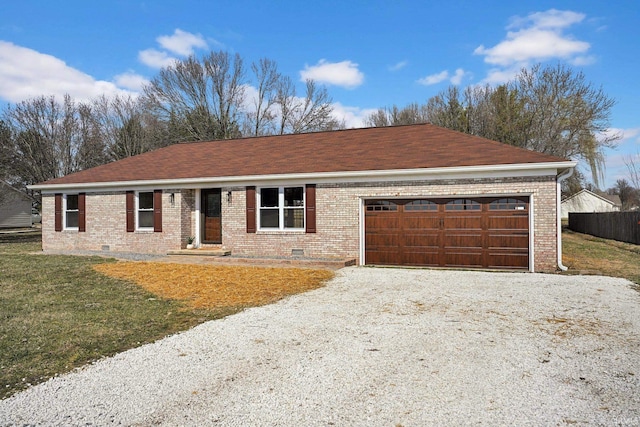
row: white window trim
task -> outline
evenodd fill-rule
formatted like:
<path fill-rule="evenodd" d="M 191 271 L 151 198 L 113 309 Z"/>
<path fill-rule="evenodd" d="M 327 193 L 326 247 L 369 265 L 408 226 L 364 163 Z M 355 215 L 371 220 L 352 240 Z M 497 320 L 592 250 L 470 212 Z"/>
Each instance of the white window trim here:
<path fill-rule="evenodd" d="M 257 229 L 258 231 L 273 232 L 298 232 L 306 230 L 306 185 L 285 185 L 281 186 L 267 186 L 256 188 L 256 203 Z M 303 199 L 303 203 L 301 207 L 295 207 L 295 209 L 301 209 L 303 212 L 303 228 L 285 228 L 284 223 L 284 215 L 285 207 L 284 190 L 286 188 L 302 188 Z M 263 228 L 261 222 L 261 213 L 262 209 L 261 204 L 261 198 L 262 190 L 269 188 L 278 188 L 278 204 L 279 224 L 279 228 L 271 227 Z M 275 209 L 275 207 L 270 208 L 264 208 L 265 209 Z"/>
<path fill-rule="evenodd" d="M 77 193 L 70 193 L 68 194 L 64 194 L 63 197 L 63 230 L 74 231 L 79 231 L 79 227 L 78 226 L 74 227 L 69 227 L 67 224 L 67 197 L 70 196 L 77 196 L 79 200 L 79 194 Z M 78 222 L 79 220 L 79 209 L 68 211 L 70 212 L 78 212 Z"/>
<path fill-rule="evenodd" d="M 139 224 L 139 215 L 140 211 L 139 204 L 139 197 L 140 193 L 152 193 L 152 200 L 154 204 L 155 202 L 154 191 L 141 190 L 135 192 L 135 226 L 136 231 L 154 232 L 154 226 L 148 227 L 141 227 Z M 155 208 L 155 204 L 151 209 L 146 209 L 143 211 L 147 212 L 151 211 L 153 213 Z M 155 222 L 155 216 L 154 219 Z"/>

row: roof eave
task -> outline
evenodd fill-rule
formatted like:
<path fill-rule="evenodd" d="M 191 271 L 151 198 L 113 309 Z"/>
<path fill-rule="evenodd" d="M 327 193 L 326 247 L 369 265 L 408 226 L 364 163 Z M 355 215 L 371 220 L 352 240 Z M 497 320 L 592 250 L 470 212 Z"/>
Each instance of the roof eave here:
<path fill-rule="evenodd" d="M 204 188 L 214 186 L 232 186 L 253 185 L 282 182 L 309 182 L 320 183 L 389 181 L 390 180 L 425 180 L 467 178 L 484 178 L 522 176 L 556 175 L 562 171 L 575 167 L 578 162 L 570 161 L 558 162 L 532 163 L 497 165 L 464 166 L 432 168 L 351 171 L 279 174 L 234 176 L 147 180 L 57 184 L 37 184 L 28 186 L 29 189 L 48 193 L 59 191 L 96 191 L 113 190 L 125 188 L 161 188 L 165 189 L 196 188 Z"/>

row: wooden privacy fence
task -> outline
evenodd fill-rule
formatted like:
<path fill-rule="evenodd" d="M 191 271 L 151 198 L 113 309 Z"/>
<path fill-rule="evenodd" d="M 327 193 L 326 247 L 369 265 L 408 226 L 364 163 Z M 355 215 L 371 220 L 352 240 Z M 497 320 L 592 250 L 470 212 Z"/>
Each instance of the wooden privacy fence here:
<path fill-rule="evenodd" d="M 568 226 L 571 230 L 603 238 L 636 244 L 640 245 L 640 212 L 607 212 L 605 213 L 569 213 L 569 221 Z"/>

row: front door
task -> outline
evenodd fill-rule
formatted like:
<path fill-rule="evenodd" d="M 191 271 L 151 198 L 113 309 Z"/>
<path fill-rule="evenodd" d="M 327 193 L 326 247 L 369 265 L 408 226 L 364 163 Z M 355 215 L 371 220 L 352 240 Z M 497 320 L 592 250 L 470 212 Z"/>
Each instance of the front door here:
<path fill-rule="evenodd" d="M 218 244 L 222 243 L 221 210 L 221 189 L 205 189 L 201 191 L 202 197 L 202 212 L 203 222 L 202 239 L 203 243 L 213 243 Z"/>

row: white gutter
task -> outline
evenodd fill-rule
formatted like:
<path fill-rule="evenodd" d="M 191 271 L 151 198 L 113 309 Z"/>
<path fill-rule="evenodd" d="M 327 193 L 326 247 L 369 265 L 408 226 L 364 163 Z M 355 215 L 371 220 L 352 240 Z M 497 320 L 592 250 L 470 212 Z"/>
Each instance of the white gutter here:
<path fill-rule="evenodd" d="M 351 182 L 398 179 L 399 180 L 422 180 L 463 177 L 501 177 L 531 175 L 548 175 L 555 174 L 558 169 L 575 166 L 575 162 L 553 162 L 551 163 L 535 163 L 450 167 L 419 169 L 354 171 L 301 173 L 285 174 L 189 178 L 129 181 L 98 182 L 59 184 L 38 184 L 27 186 L 32 190 L 39 190 L 45 193 L 51 193 L 55 191 L 68 190 L 76 191 L 120 188 L 159 187 L 167 189 L 174 188 L 205 188 L 214 185 L 222 186 L 241 185 L 255 185 L 259 182 L 287 182 L 298 181 L 303 182 L 312 181 L 316 183 Z"/>
<path fill-rule="evenodd" d="M 557 179 L 557 192 L 556 196 L 557 202 L 557 264 L 561 271 L 567 271 L 568 267 L 564 266 L 562 262 L 562 235 L 561 212 L 561 183 L 565 180 L 572 176 L 574 172 L 574 168 L 572 167 L 562 174 L 559 175 Z"/>

